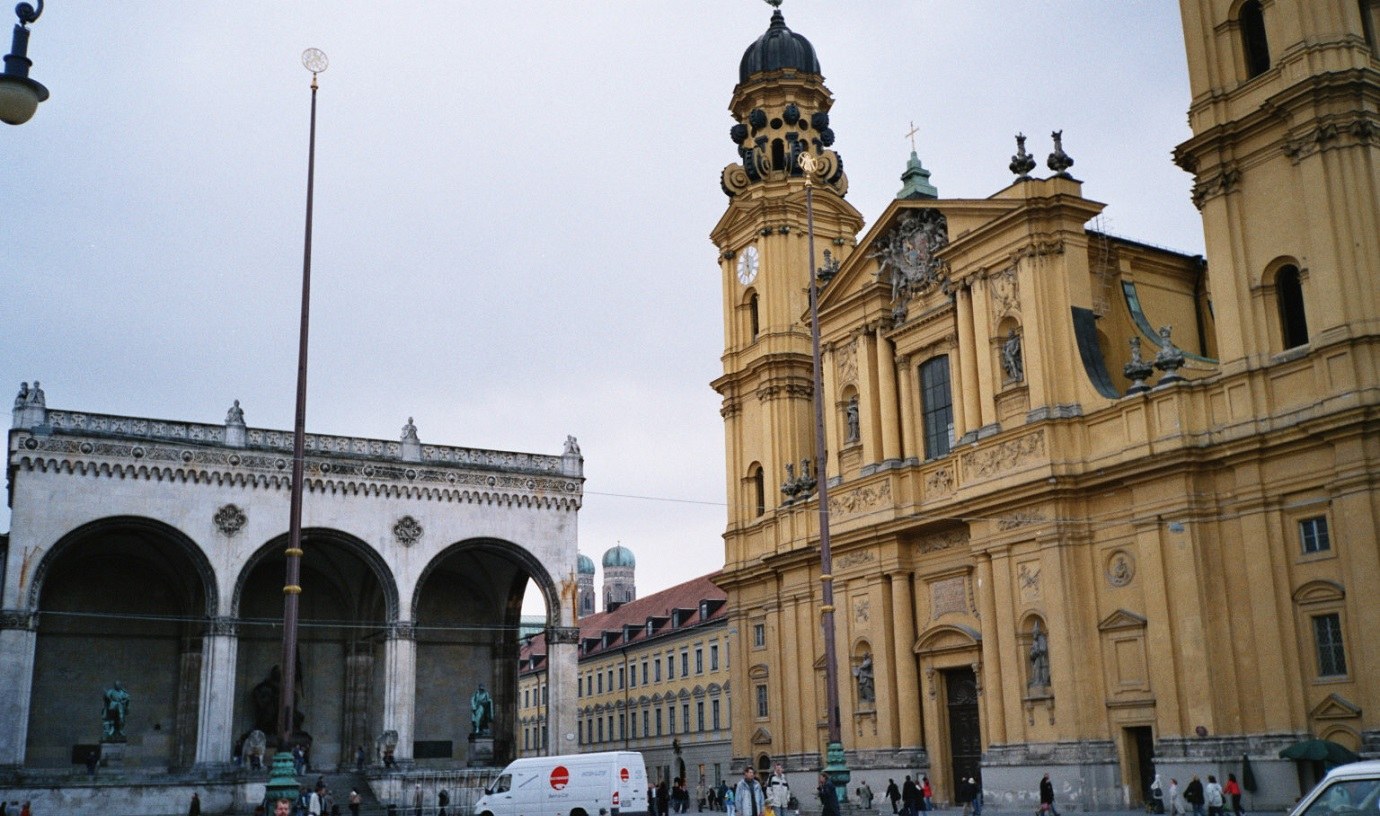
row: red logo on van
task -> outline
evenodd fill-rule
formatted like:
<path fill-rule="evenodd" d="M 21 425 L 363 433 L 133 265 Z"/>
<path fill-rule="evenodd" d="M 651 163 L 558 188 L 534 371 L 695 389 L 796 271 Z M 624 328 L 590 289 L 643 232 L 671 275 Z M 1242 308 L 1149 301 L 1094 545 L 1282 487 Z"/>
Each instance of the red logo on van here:
<path fill-rule="evenodd" d="M 569 771 L 564 765 L 558 765 L 552 771 L 550 775 L 550 785 L 555 790 L 561 790 L 565 788 L 569 781 Z"/>
<path fill-rule="evenodd" d="M 620 769 L 620 777 L 621 781 L 626 782 L 629 780 L 630 775 L 628 769 L 625 767 Z"/>

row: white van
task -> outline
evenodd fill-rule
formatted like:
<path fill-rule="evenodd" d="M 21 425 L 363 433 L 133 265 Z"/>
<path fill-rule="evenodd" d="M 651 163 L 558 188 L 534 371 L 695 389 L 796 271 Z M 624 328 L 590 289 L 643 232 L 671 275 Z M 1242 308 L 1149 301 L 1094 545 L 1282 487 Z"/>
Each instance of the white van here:
<path fill-rule="evenodd" d="M 648 812 L 646 768 L 642 755 L 636 752 L 613 751 L 606 752 L 517 759 L 509 764 L 486 789 L 474 806 L 474 816 L 645 816 Z"/>
<path fill-rule="evenodd" d="M 1354 816 L 1358 814 L 1374 814 L 1380 811 L 1380 760 L 1370 760 L 1341 765 L 1332 769 L 1319 784 L 1302 799 L 1292 812 L 1292 816 Z"/>

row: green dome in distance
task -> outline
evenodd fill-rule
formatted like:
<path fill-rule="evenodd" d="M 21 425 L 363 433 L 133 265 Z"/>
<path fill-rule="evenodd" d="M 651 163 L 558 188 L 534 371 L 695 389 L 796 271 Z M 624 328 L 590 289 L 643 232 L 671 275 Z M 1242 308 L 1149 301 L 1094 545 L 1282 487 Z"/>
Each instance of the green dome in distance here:
<path fill-rule="evenodd" d="M 602 564 L 605 568 L 614 567 L 625 567 L 632 568 L 636 566 L 635 559 L 632 552 L 620 544 L 606 551 L 603 556 L 602 560 Z"/>

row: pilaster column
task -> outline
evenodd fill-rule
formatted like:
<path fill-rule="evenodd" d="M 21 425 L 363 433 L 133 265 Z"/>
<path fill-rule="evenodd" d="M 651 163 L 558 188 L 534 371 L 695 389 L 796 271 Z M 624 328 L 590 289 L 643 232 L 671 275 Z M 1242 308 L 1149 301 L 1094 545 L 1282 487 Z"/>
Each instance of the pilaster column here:
<path fill-rule="evenodd" d="M 900 572 L 890 575 L 892 606 L 893 644 L 895 655 L 893 663 L 893 680 L 896 691 L 896 707 L 898 719 L 899 748 L 919 747 L 922 741 L 919 679 L 914 647 L 916 637 L 915 630 L 912 580 L 909 573 Z"/>
<path fill-rule="evenodd" d="M 979 397 L 976 358 L 977 350 L 973 320 L 973 300 L 970 286 L 962 286 L 957 289 L 956 312 L 958 335 L 958 370 L 959 398 L 954 400 L 955 414 L 955 438 L 962 438 L 964 434 L 978 429 L 981 425 L 978 404 Z"/>
<path fill-rule="evenodd" d="M 548 668 L 547 673 L 548 691 L 547 724 L 550 730 L 550 754 L 574 753 L 580 749 L 575 738 L 577 733 L 578 701 L 575 694 L 578 659 L 579 628 L 571 620 L 561 627 L 548 627 L 546 634 Z M 562 609 L 563 616 L 569 613 Z"/>
<path fill-rule="evenodd" d="M 234 694 L 236 674 L 238 642 L 237 621 L 232 618 L 217 617 L 211 620 L 203 635 L 201 659 L 194 761 L 197 766 L 228 764 L 232 758 Z"/>
<path fill-rule="evenodd" d="M 0 768 L 22 766 L 25 758 L 27 731 L 31 699 L 37 629 L 37 611 L 11 609 L 0 611 L 0 687 L 6 690 L 0 697 Z"/>
<path fill-rule="evenodd" d="M 982 670 L 986 677 L 978 677 L 982 696 L 980 708 L 987 732 L 987 745 L 1007 743 L 1003 690 L 998 680 L 1004 676 L 1002 641 L 998 634 L 1002 627 L 998 622 L 997 609 L 993 583 L 993 568 L 990 554 L 982 553 L 977 556 L 977 604 L 980 611 L 983 628 L 982 635 Z"/>
<path fill-rule="evenodd" d="M 827 459 L 819 468 L 819 478 L 827 478 L 830 473 L 841 478 L 843 474 L 842 469 L 841 452 L 845 444 L 844 440 L 845 432 L 840 426 L 840 412 L 835 368 L 837 360 L 836 348 L 830 343 L 821 347 L 821 365 L 823 394 L 819 396 L 823 400 L 826 431 Z M 813 441 L 807 448 L 813 450 Z M 771 481 L 767 482 L 770 490 Z"/>
<path fill-rule="evenodd" d="M 919 459 L 916 443 L 918 438 L 917 431 L 917 406 L 914 393 L 914 373 L 911 368 L 909 355 L 895 358 L 895 365 L 901 372 L 898 379 L 900 397 L 898 426 L 900 430 L 900 442 L 903 459 Z"/>
<path fill-rule="evenodd" d="M 876 351 L 880 406 L 880 417 L 882 436 L 882 457 L 884 461 L 894 461 L 901 458 L 900 430 L 898 421 L 897 388 L 895 366 L 891 343 L 883 334 L 883 329 L 879 326 L 876 332 Z"/>
<path fill-rule="evenodd" d="M 383 731 L 395 731 L 399 737 L 394 756 L 396 761 L 411 763 L 415 730 L 416 668 L 416 646 L 414 624 L 410 621 L 396 621 L 390 623 L 385 643 L 385 678 L 383 724 Z"/>

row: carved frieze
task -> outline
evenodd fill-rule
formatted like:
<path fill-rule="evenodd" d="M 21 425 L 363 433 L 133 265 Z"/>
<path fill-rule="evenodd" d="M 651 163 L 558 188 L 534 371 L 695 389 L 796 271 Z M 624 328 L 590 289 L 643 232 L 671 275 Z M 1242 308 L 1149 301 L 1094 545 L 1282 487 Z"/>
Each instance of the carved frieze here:
<path fill-rule="evenodd" d="M 831 496 L 829 502 L 831 515 L 841 517 L 848 516 L 870 511 L 891 502 L 891 487 L 889 481 L 883 481 L 876 484 L 861 487 L 842 493 Z"/>
<path fill-rule="evenodd" d="M 996 523 L 997 529 L 1005 531 L 1043 522 L 1047 520 L 1043 514 L 1032 511 L 1020 511 L 999 516 Z"/>
<path fill-rule="evenodd" d="M 930 472 L 926 477 L 925 484 L 927 494 L 938 496 L 951 494 L 954 490 L 954 479 L 952 470 L 946 466 Z"/>
<path fill-rule="evenodd" d="M 832 562 L 836 568 L 846 568 L 856 566 L 862 564 L 874 562 L 876 559 L 875 553 L 870 550 L 859 550 L 843 554 Z"/>
<path fill-rule="evenodd" d="M 852 606 L 853 608 L 853 620 L 858 623 L 864 623 L 870 621 L 870 600 L 866 597 L 854 599 Z"/>
<path fill-rule="evenodd" d="M 926 536 L 918 540 L 916 544 L 916 550 L 919 555 L 948 549 L 952 547 L 964 545 L 968 542 L 968 533 L 966 529 L 954 529 Z"/>
<path fill-rule="evenodd" d="M 1045 450 L 1044 430 L 1040 430 L 1014 439 L 1007 440 L 964 453 L 960 458 L 966 479 L 987 478 L 1019 467 L 1044 454 Z"/>

